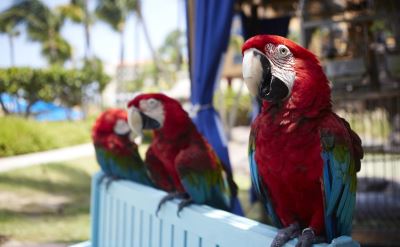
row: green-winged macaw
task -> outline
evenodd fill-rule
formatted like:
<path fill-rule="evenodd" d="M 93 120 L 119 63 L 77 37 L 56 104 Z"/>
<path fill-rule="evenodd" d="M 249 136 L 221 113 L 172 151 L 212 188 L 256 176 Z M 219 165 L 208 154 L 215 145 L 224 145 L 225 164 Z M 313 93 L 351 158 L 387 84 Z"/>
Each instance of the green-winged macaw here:
<path fill-rule="evenodd" d="M 186 206 L 192 203 L 205 204 L 217 208 L 230 211 L 232 209 L 231 204 L 231 197 L 235 198 L 237 193 L 237 187 L 233 180 L 231 173 L 225 171 L 223 165 L 202 135 L 197 130 L 195 126 L 179 102 L 163 94 L 157 93 L 152 93 L 148 94 L 142 94 L 136 97 L 128 103 L 128 122 L 132 130 L 139 134 L 144 129 L 154 129 L 154 137 L 150 146 L 146 154 L 145 162 L 153 180 L 158 187 L 170 193 L 160 202 L 159 207 L 167 200 L 177 197 L 183 199 L 179 205 L 178 210 L 178 214 Z"/>
<path fill-rule="evenodd" d="M 125 110 L 121 109 L 109 109 L 100 114 L 92 128 L 92 138 L 94 145 L 97 160 L 104 174 L 112 179 L 118 179 L 118 178 L 131 180 L 143 184 L 151 186 L 153 185 L 142 159 L 138 151 L 138 147 L 134 141 L 127 122 L 127 114 Z"/>
<path fill-rule="evenodd" d="M 249 145 L 249 154 L 252 182 L 257 192 L 276 226 L 280 229 L 271 246 L 283 246 L 290 238 L 299 237 L 298 246 L 307 246 L 320 241 L 330 241 L 334 238 L 343 235 L 350 235 L 356 194 L 356 174 L 360 169 L 360 161 L 363 155 L 360 139 L 345 120 L 337 116 L 332 110 L 330 84 L 316 56 L 306 49 L 283 37 L 271 35 L 259 35 L 247 40 L 242 48 L 243 58 L 243 76 L 250 93 L 262 100 L 262 111 L 252 124 Z"/>

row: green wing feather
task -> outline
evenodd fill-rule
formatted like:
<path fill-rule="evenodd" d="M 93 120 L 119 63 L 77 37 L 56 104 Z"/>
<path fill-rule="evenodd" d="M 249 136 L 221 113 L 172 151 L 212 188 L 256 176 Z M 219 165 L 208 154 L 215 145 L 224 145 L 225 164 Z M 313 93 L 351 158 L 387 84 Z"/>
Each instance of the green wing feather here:
<path fill-rule="evenodd" d="M 325 216 L 326 234 L 329 241 L 338 236 L 351 234 L 352 220 L 353 212 L 355 207 L 357 182 L 356 175 L 357 169 L 356 165 L 359 159 L 353 152 L 352 143 L 347 144 L 338 136 L 328 132 L 322 132 L 321 137 L 323 151 L 322 149 L 323 167 L 323 178 L 325 205 Z"/>
<path fill-rule="evenodd" d="M 216 168 L 210 164 L 210 160 L 206 158 L 207 154 L 206 152 L 193 152 L 190 150 L 184 150 L 177 158 L 177 163 L 178 173 L 182 184 L 185 190 L 196 203 L 201 204 L 206 204 L 213 207 L 225 210 L 229 210 L 230 206 L 230 197 L 227 179 L 223 175 L 222 165 L 217 158 Z M 185 155 L 189 153 L 192 155 Z"/>

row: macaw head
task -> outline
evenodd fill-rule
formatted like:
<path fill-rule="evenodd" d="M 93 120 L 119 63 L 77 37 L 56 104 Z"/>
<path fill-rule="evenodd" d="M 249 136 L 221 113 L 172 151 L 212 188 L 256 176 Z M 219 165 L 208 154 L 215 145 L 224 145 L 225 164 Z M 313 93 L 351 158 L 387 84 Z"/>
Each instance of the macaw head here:
<path fill-rule="evenodd" d="M 128 122 L 133 132 L 139 135 L 141 134 L 143 129 L 148 129 L 159 130 L 166 134 L 173 134 L 179 131 L 181 131 L 187 128 L 188 124 L 191 120 L 178 101 L 160 93 L 150 93 L 138 95 L 127 104 L 128 111 Z"/>
<path fill-rule="evenodd" d="M 247 40 L 242 47 L 243 61 L 243 77 L 249 90 L 252 95 L 268 102 L 268 104 L 277 104 L 282 105 L 286 103 L 289 107 L 306 107 L 314 103 L 330 105 L 330 85 L 316 56 L 306 49 L 286 38 L 274 35 L 258 35 Z"/>
<path fill-rule="evenodd" d="M 95 145 L 98 145 L 114 153 L 125 154 L 129 153 L 132 148 L 137 148 L 130 130 L 129 126 L 127 122 L 127 113 L 122 109 L 108 109 L 100 114 L 100 115 L 96 120 L 94 125 L 92 129 L 92 138 Z"/>

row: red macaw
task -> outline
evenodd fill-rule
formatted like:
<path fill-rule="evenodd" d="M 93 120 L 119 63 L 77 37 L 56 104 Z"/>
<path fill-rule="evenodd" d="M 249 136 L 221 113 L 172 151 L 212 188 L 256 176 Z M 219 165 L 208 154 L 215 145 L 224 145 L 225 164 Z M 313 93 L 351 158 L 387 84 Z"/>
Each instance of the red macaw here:
<path fill-rule="evenodd" d="M 147 152 L 145 162 L 156 185 L 160 188 L 170 193 L 160 202 L 158 210 L 163 203 L 168 200 L 174 198 L 184 198 L 178 207 L 178 214 L 186 206 L 192 203 L 205 204 L 224 210 L 231 210 L 230 197 L 235 197 L 237 193 L 237 187 L 233 180 L 231 173 L 223 170 L 223 166 L 210 146 L 198 131 L 186 112 L 184 111 L 179 102 L 165 95 L 157 93 L 151 94 L 143 94 L 136 97 L 128 103 L 128 122 L 133 130 L 138 134 L 143 129 L 154 129 L 154 138 Z"/>
<path fill-rule="evenodd" d="M 356 192 L 356 174 L 360 169 L 360 160 L 363 156 L 360 138 L 350 128 L 349 124 L 332 111 L 330 84 L 316 56 L 306 49 L 283 37 L 271 35 L 259 35 L 247 40 L 242 48 L 243 58 L 243 76 L 250 93 L 262 100 L 262 111 L 252 124 L 249 145 L 249 154 L 252 182 L 273 221 L 280 229 L 271 246 L 281 246 L 290 239 L 299 236 L 298 246 L 309 246 L 322 240 L 330 242 L 333 238 L 343 235 L 350 235 Z"/>
<path fill-rule="evenodd" d="M 147 185 L 152 186 L 150 178 L 138 151 L 138 147 L 132 138 L 129 127 L 127 123 L 127 112 L 121 109 L 110 109 L 103 112 L 96 120 L 92 130 L 92 136 L 97 160 L 102 170 L 111 180 L 120 178 L 127 179 Z"/>

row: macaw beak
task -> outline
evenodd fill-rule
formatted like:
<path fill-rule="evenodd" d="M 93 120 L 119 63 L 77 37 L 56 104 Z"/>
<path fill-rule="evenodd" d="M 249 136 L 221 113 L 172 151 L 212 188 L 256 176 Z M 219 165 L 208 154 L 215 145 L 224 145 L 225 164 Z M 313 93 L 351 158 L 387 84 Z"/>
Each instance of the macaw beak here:
<path fill-rule="evenodd" d="M 151 129 L 157 129 L 161 127 L 161 125 L 159 122 L 143 113 L 139 109 L 134 106 L 130 106 L 127 111 L 128 111 L 128 123 L 133 133 L 137 136 L 141 135 L 142 134 L 142 130 Z"/>
<path fill-rule="evenodd" d="M 242 69 L 243 75 L 244 80 L 249 90 L 252 95 L 261 99 L 276 103 L 283 100 L 287 97 L 289 93 L 289 89 L 287 85 L 278 78 L 273 76 L 271 70 L 271 64 L 267 57 L 263 53 L 258 50 L 254 48 L 250 48 L 244 52 Z"/>

